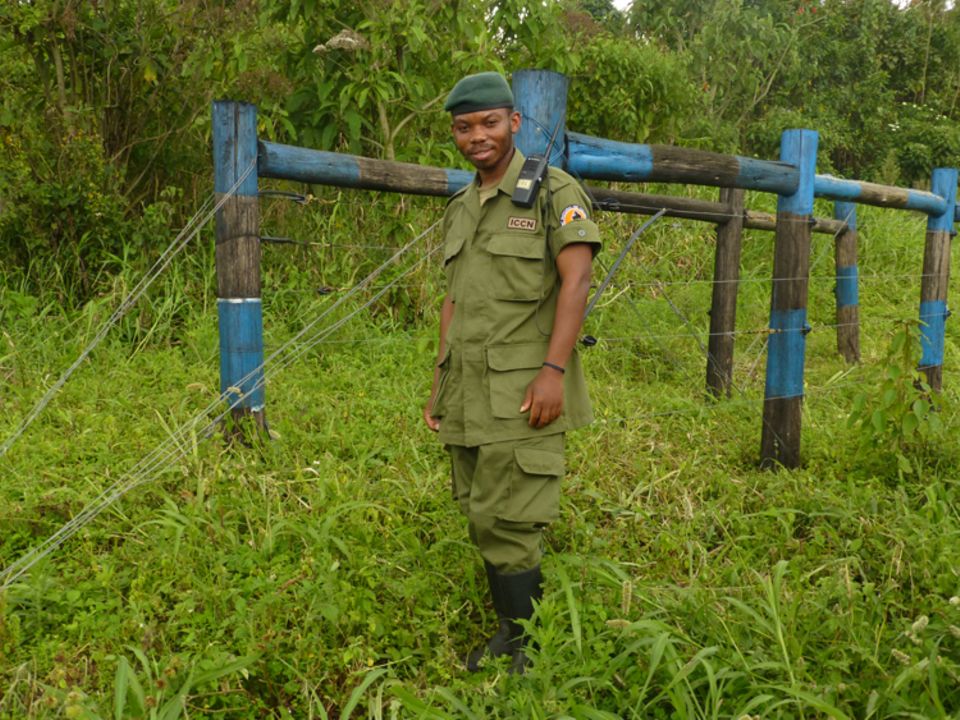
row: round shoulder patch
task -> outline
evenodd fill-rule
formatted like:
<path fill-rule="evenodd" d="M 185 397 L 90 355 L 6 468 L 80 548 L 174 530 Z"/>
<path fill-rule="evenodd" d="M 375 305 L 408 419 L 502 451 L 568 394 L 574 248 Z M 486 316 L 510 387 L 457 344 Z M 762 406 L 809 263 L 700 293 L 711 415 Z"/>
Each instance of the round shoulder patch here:
<path fill-rule="evenodd" d="M 578 205 L 570 205 L 563 210 L 560 215 L 561 226 L 564 226 L 575 220 L 587 219 L 588 215 L 585 209 Z"/>

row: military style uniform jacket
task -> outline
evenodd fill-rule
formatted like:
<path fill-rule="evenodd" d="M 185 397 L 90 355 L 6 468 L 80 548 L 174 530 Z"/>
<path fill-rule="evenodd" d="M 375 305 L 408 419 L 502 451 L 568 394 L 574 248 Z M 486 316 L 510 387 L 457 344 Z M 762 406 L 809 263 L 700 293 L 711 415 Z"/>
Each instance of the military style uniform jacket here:
<path fill-rule="evenodd" d="M 478 179 L 450 198 L 444 218 L 444 262 L 448 295 L 455 307 L 440 365 L 441 374 L 432 412 L 440 421 L 440 440 L 449 445 L 471 446 L 563 432 L 590 423 L 592 412 L 579 357 L 574 347 L 564 374 L 564 406 L 561 416 L 543 429 L 530 428 L 527 413 L 519 412 L 528 385 L 541 369 L 552 333 L 560 284 L 554 258 L 570 243 L 589 243 L 595 255 L 600 246 L 598 228 L 590 218 L 590 201 L 575 180 L 564 172 L 553 167 L 532 208 L 516 206 L 510 201 L 524 158 L 517 149 L 494 195 L 481 206 Z"/>

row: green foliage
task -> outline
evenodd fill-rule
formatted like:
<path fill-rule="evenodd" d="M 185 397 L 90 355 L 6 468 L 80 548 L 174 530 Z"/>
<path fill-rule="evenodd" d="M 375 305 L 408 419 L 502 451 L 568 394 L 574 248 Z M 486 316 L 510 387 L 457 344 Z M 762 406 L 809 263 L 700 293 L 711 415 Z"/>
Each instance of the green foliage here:
<path fill-rule="evenodd" d="M 46 686 L 47 705 L 62 708 L 63 717 L 85 720 L 123 720 L 127 718 L 146 720 L 178 720 L 182 717 L 188 717 L 187 700 L 200 689 L 215 688 L 217 680 L 237 674 L 248 675 L 247 669 L 256 658 L 203 658 L 195 662 L 184 663 L 179 656 L 173 656 L 164 668 L 150 660 L 140 647 L 130 647 L 129 651 L 135 656 L 140 668 L 139 673 L 124 655 L 116 659 L 116 673 L 114 679 L 112 712 L 99 712 L 97 703 L 80 691 Z"/>
<path fill-rule="evenodd" d="M 903 103 L 899 105 L 896 121 L 889 126 L 893 144 L 897 149 L 897 159 L 903 180 L 910 183 L 923 182 L 929 183 L 932 171 L 936 167 L 957 167 L 960 163 L 960 124 L 928 106 L 920 106 L 913 103 Z"/>
<path fill-rule="evenodd" d="M 268 389 L 271 441 L 228 447 L 219 436 L 188 435 L 154 479 L 124 497 L 0 596 L 0 719 L 157 716 L 250 718 L 333 717 L 536 718 L 947 717 L 960 709 L 960 609 L 957 459 L 948 442 L 929 446 L 938 455 L 907 455 L 917 470 L 892 484 L 858 453 L 861 426 L 843 424 L 862 387 L 886 383 L 888 365 L 915 366 L 916 339 L 890 353 L 869 322 L 862 330 L 863 365 L 849 369 L 836 354 L 835 335 L 819 326 L 808 336 L 803 469 L 770 473 L 755 468 L 763 400 L 762 351 L 769 306 L 769 236 L 748 232 L 744 245 L 733 399 L 707 405 L 702 396 L 704 362 L 694 337 L 707 333 L 712 229 L 681 221 L 652 227 L 623 266 L 617 285 L 589 321 L 601 344 L 585 354 L 597 421 L 571 437 L 560 519 L 546 535 L 545 595 L 530 631 L 538 643 L 529 675 L 512 679 L 496 664 L 477 676 L 462 671 L 462 658 L 497 622 L 487 601 L 484 572 L 449 495 L 447 459 L 420 419 L 436 337 L 435 320 L 442 276 L 437 259 L 403 279 L 403 286 L 271 379 Z M 103 344 L 4 462 L 0 490 L 0 565 L 5 565 L 56 530 L 217 395 L 217 341 L 211 282 L 190 285 L 199 268 L 173 275 L 162 293 L 192 304 L 176 322 L 166 311 L 144 316 L 137 339 Z M 267 348 L 278 348 L 392 252 L 385 247 L 407 241 L 440 213 L 443 201 L 328 192 L 301 206 L 265 199 L 265 224 L 316 245 L 264 247 L 264 309 Z M 4 290 L 0 364 L 7 426 L 24 414 L 50 375 L 66 365 L 126 289 L 120 284 L 79 312 L 48 303 L 16 286 Z M 915 268 L 922 219 L 868 208 L 861 215 L 862 303 L 879 317 L 915 312 L 916 283 L 889 282 Z M 815 241 L 810 288 L 811 317 L 833 315 L 831 243 Z M 603 216 L 606 263 L 630 228 L 624 218 Z M 945 399 L 956 393 L 948 371 L 960 361 L 948 335 Z M 332 323 L 372 296 L 373 289 L 320 323 Z M 936 413 L 949 433 L 957 424 L 947 401 Z M 889 439 L 871 453 L 894 467 Z M 415 263 L 412 255 L 389 267 L 389 278 Z M 427 236 L 415 255 L 427 254 L 437 237 Z M 195 260 L 209 272 L 210 254 Z"/>
<path fill-rule="evenodd" d="M 497 34 L 498 50 L 502 57 L 509 60 L 514 67 L 540 67 L 567 74 L 575 72 L 580 60 L 579 49 L 579 39 L 584 33 L 593 31 L 596 26 L 589 13 L 579 12 L 575 3 L 565 4 L 561 2 L 544 3 L 533 0 L 493 0 L 489 4 L 490 18 Z"/>
<path fill-rule="evenodd" d="M 32 317 L 38 307 L 38 299 L 33 296 L 19 292 L 8 287 L 0 287 L 0 321 L 6 320 L 8 325 L 12 325 L 15 320 Z"/>
<path fill-rule="evenodd" d="M 945 427 L 942 418 L 948 409 L 944 397 L 934 397 L 923 372 L 917 369 L 921 354 L 921 340 L 917 321 L 906 321 L 893 336 L 885 361 L 881 368 L 882 378 L 878 387 L 857 394 L 848 423 L 859 430 L 863 447 L 861 454 L 861 460 L 881 473 L 895 471 L 900 478 L 921 471 L 924 464 L 932 458 L 937 446 L 945 440 Z"/>
<path fill-rule="evenodd" d="M 887 0 L 827 0 L 823 2 L 634 2 L 624 15 L 607 0 L 412 2 L 306 0 L 227 4 L 158 0 L 91 3 L 72 0 L 5 3 L 0 12 L 0 136 L 6 160 L 0 170 L 0 272 L 38 297 L 52 285 L 57 302 L 79 306 L 112 285 L 126 258 L 148 257 L 158 235 L 149 215 L 167 211 L 173 226 L 183 223 L 210 189 L 208 104 L 215 97 L 236 97 L 258 105 L 259 135 L 277 141 L 447 167 L 462 163 L 449 139 L 441 100 L 458 77 L 482 69 L 550 68 L 571 75 L 570 127 L 576 131 L 630 141 L 673 142 L 762 157 L 776 157 L 782 129 L 803 126 L 820 130 L 820 169 L 856 178 L 906 184 L 926 183 L 931 167 L 957 164 L 960 151 L 960 10 L 932 0 L 901 8 Z"/>
<path fill-rule="evenodd" d="M 6 160 L 0 168 L 0 242 L 6 250 L 0 258 L 0 272 L 21 278 L 33 293 L 49 293 L 61 303 L 78 306 L 110 287 L 124 257 L 145 257 L 187 212 L 184 197 L 197 198 L 197 168 L 209 162 L 203 134 L 196 121 L 205 114 L 214 88 L 197 75 L 211 29 L 230 32 L 219 11 L 192 3 L 119 1 L 107 4 L 51 0 L 28 3 L 5 3 L 0 10 L 0 139 Z"/>
<path fill-rule="evenodd" d="M 776 156 L 781 131 L 790 127 L 808 127 L 820 131 L 820 168 L 865 180 L 879 179 L 908 184 L 928 179 L 930 165 L 950 165 L 955 154 L 954 132 L 958 117 L 960 11 L 938 2 L 911 3 L 907 9 L 885 0 L 750 3 L 718 0 L 707 4 L 681 1 L 668 3 L 634 2 L 629 13 L 637 35 L 645 40 L 656 39 L 686 58 L 690 76 L 704 90 L 704 112 L 687 134 L 704 138 L 712 147 L 765 157 Z M 903 138 L 900 119 L 902 102 L 916 103 L 927 117 L 907 134 L 927 134 L 921 138 Z M 885 161 L 894 154 L 901 156 L 900 177 L 886 177 L 894 166 Z"/>
<path fill-rule="evenodd" d="M 285 103 L 291 139 L 313 148 L 336 149 L 378 157 L 426 162 L 453 162 L 452 155 L 441 160 L 435 147 L 440 125 L 443 98 L 461 74 L 502 66 L 484 18 L 482 6 L 475 3 L 461 5 L 428 0 L 406 3 L 389 3 L 374 1 L 355 3 L 324 2 L 304 3 L 273 2 L 265 4 L 266 17 L 289 24 L 294 39 L 278 53 L 279 66 L 294 88 Z"/>
<path fill-rule="evenodd" d="M 25 148 L 23 133 L 0 129 L 0 141 L 8 148 L 10 160 L 0 176 L 0 191 L 8 205 L 0 215 L 0 240 L 9 252 L 2 262 L 6 269 L 22 268 L 32 291 L 52 294 L 62 303 L 82 301 L 103 290 L 107 275 L 119 271 L 119 265 L 110 261 L 127 246 L 133 249 L 130 236 L 133 227 L 125 217 L 125 201 L 116 191 L 117 178 L 111 166 L 103 161 L 100 139 L 78 131 L 65 138 L 62 145 Z M 49 156 L 59 157 L 55 167 L 48 161 Z"/>
<path fill-rule="evenodd" d="M 750 232 L 744 242 L 733 400 L 705 406 L 697 340 L 707 333 L 713 229 L 675 220 L 646 233 L 589 323 L 602 344 L 585 355 L 598 421 L 573 437 L 560 519 L 547 534 L 546 593 L 533 626 L 535 664 L 527 678 L 462 673 L 461 658 L 494 624 L 479 563 L 449 497 L 445 457 L 418 417 L 428 387 L 441 274 L 435 261 L 425 263 L 352 322 L 274 378 L 267 389 L 273 441 L 226 448 L 218 437 L 189 436 L 176 444 L 177 457 L 0 596 L 0 718 L 95 717 L 623 717 L 949 717 L 960 711 L 960 538 L 956 453 L 945 439 L 956 427 L 953 380 L 935 400 L 917 380 L 915 325 L 887 351 L 864 321 L 862 366 L 848 368 L 835 357 L 835 337 L 818 322 L 808 341 L 803 470 L 768 474 L 754 468 L 763 399 L 762 363 L 771 274 L 769 236 Z M 264 138 L 438 165 L 458 164 L 439 102 L 457 77 L 473 70 L 546 66 L 571 74 L 570 129 L 627 140 L 676 141 L 771 158 L 785 126 L 821 129 L 821 169 L 915 183 L 956 149 L 958 13 L 934 1 L 901 9 L 883 0 L 807 2 L 635 2 L 627 28 L 604 1 L 576 3 L 295 0 L 233 3 L 40 0 L 0 6 L 0 358 L 2 428 L 6 433 L 77 353 L 209 191 L 208 100 L 229 95 L 257 103 Z M 0 566 L 44 540 L 217 395 L 212 233 L 208 230 L 90 359 L 3 463 L 0 486 Z M 265 183 L 310 195 L 305 207 L 264 198 L 262 231 L 306 244 L 262 248 L 267 347 L 277 348 L 440 214 L 443 201 Z M 920 221 L 863 209 L 861 299 L 874 318 L 915 312 L 915 283 L 889 281 L 916 273 Z M 810 290 L 811 316 L 833 317 L 829 245 L 815 241 Z M 608 247 L 616 248 L 633 224 L 611 215 L 601 218 Z M 960 364 L 948 325 L 946 373 Z M 326 318 L 341 320 L 356 302 Z"/>
<path fill-rule="evenodd" d="M 683 58 L 649 43 L 627 43 L 604 32 L 585 40 L 579 51 L 581 60 L 577 72 L 578 81 L 572 89 L 569 97 L 568 124 L 573 128 L 585 128 L 596 136 L 631 142 L 676 142 L 688 125 L 688 118 L 697 108 L 698 94 L 689 77 Z"/>

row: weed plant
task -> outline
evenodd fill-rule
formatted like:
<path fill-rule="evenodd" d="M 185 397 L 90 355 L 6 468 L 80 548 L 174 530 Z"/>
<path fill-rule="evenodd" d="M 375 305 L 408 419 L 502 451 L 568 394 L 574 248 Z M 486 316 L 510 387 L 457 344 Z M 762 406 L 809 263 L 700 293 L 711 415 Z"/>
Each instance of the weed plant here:
<path fill-rule="evenodd" d="M 481 566 L 450 496 L 448 462 L 419 416 L 430 382 L 442 279 L 435 257 L 267 383 L 270 438 L 253 437 L 249 446 L 194 432 L 176 440 L 177 457 L 0 594 L 0 718 L 621 718 L 947 718 L 960 713 L 960 523 L 957 516 L 956 379 L 960 361 L 954 329 L 948 323 L 943 401 L 935 414 L 945 434 L 929 433 L 922 447 L 897 441 L 856 419 L 885 399 L 902 322 L 917 315 L 923 240 L 922 218 L 862 208 L 860 260 L 862 364 L 847 367 L 835 351 L 832 238 L 817 235 L 812 249 L 802 469 L 767 473 L 757 468 L 773 236 L 749 231 L 744 240 L 733 396 L 720 402 L 706 400 L 704 351 L 711 291 L 713 230 L 693 223 L 663 220 L 645 234 L 588 323 L 599 345 L 583 352 L 597 421 L 570 436 L 560 520 L 546 534 L 546 593 L 530 631 L 535 643 L 531 672 L 516 678 L 495 664 L 471 676 L 461 659 L 494 625 Z M 6 566 L 52 533 L 216 397 L 218 388 L 211 238 L 207 236 L 144 298 L 0 463 L 0 565 Z M 265 200 L 264 233 L 310 244 L 265 245 L 263 270 L 267 352 L 278 347 L 439 215 L 440 202 L 324 190 L 304 206 Z M 111 290 L 73 312 L 11 280 L 2 295 L 0 431 L 6 436 L 137 280 L 134 264 L 123 258 Z M 605 215 L 598 277 L 639 219 Z M 386 274 L 395 278 L 438 241 L 431 235 Z M 374 288 L 325 319 L 326 326 L 371 298 Z M 912 402 L 900 406 L 900 432 Z"/>

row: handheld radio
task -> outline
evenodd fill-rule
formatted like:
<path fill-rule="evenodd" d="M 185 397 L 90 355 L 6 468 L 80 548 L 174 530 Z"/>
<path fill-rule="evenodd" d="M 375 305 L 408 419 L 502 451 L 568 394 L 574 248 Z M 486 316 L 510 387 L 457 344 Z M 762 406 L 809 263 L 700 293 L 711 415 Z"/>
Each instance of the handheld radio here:
<path fill-rule="evenodd" d="M 551 136 L 544 154 L 533 154 L 526 158 L 518 176 L 518 180 L 511 198 L 513 204 L 520 207 L 529 208 L 533 206 L 537 197 L 539 190 L 548 170 L 550 154 L 562 121 L 557 123 Z"/>

